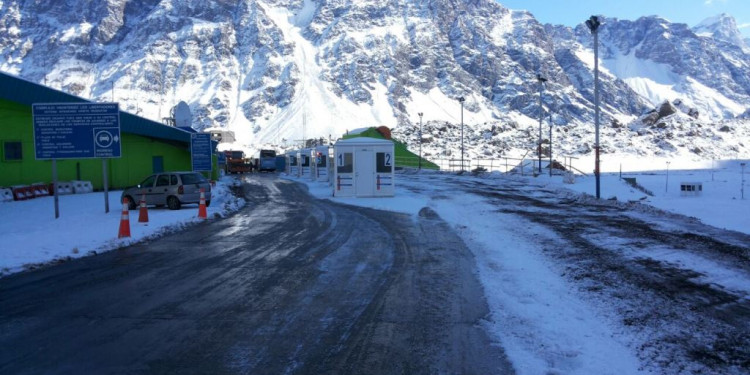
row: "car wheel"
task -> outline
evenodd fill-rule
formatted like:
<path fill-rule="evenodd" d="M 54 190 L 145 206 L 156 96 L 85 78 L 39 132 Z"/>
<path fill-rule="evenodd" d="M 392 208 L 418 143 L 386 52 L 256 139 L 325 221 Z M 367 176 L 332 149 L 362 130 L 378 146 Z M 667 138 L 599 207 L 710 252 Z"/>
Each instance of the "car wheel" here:
<path fill-rule="evenodd" d="M 212 202 L 210 200 L 206 200 L 205 202 L 205 206 L 208 207 L 210 206 L 210 202 Z"/>
<path fill-rule="evenodd" d="M 128 209 L 130 210 L 134 210 L 137 208 L 137 204 L 133 198 L 134 197 L 128 196 L 124 197 L 128 199 Z"/>
<path fill-rule="evenodd" d="M 167 200 L 167 205 L 169 209 L 174 210 L 178 210 L 181 208 L 181 204 L 178 198 L 174 196 L 170 196 Z"/>

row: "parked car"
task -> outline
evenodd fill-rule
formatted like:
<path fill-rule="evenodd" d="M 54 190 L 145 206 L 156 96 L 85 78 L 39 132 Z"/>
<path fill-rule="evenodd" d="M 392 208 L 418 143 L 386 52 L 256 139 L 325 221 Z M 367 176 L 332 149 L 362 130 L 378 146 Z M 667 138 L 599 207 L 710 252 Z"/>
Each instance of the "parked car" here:
<path fill-rule="evenodd" d="M 211 194 L 211 183 L 199 173 L 195 172 L 164 172 L 151 175 L 136 186 L 125 189 L 122 193 L 121 198 L 121 202 L 127 197 L 130 210 L 136 209 L 139 205 L 141 198 L 145 195 L 145 200 L 147 205 L 154 205 L 158 207 L 166 205 L 169 209 L 176 210 L 180 209 L 183 204 L 200 203 L 200 189 L 203 188 L 205 194 L 206 206 L 210 206 Z"/>

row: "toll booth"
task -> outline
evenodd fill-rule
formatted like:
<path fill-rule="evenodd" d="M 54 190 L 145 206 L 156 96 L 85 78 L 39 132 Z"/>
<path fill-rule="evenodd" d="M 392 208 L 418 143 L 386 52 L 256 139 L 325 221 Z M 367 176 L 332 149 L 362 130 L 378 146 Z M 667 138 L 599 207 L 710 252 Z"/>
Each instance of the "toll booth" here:
<path fill-rule="evenodd" d="M 702 195 L 703 187 L 701 182 L 680 182 L 680 195 L 684 197 L 687 196 L 693 197 Z"/>
<path fill-rule="evenodd" d="M 329 182 L 330 150 L 330 146 L 317 146 L 314 150 L 314 181 L 323 182 Z"/>
<path fill-rule="evenodd" d="M 292 176 L 298 176 L 299 172 L 298 158 L 297 154 L 298 152 L 297 150 L 287 151 L 286 156 L 287 160 L 286 163 L 287 167 L 286 169 L 287 175 Z"/>
<path fill-rule="evenodd" d="M 388 140 L 365 137 L 358 137 L 338 141 L 334 146 L 334 156 L 333 195 L 343 197 L 387 197 L 395 195 L 394 176 L 394 143 Z"/>
<path fill-rule="evenodd" d="M 299 172 L 298 177 L 306 179 L 311 179 L 312 173 L 312 149 L 306 148 L 298 151 Z"/>

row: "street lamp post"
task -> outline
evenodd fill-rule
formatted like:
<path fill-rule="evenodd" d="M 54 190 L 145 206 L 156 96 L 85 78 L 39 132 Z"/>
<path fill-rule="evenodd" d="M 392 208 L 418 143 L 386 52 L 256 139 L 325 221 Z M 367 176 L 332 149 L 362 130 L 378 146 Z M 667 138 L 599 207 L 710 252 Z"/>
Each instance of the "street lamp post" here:
<path fill-rule="evenodd" d="M 668 192 L 668 184 L 669 170 L 669 166 L 671 162 L 669 161 L 667 161 L 666 164 L 667 165 L 666 174 L 665 192 Z"/>
<path fill-rule="evenodd" d="M 422 158 L 422 121 L 423 113 L 419 111 L 418 115 L 420 119 L 419 136 L 419 154 L 418 165 L 418 169 L 421 170 Z"/>
<path fill-rule="evenodd" d="M 552 118 L 552 112 L 550 108 L 549 115 L 549 167 L 549 176 L 552 177 L 553 156 L 552 151 L 552 125 L 553 127 Z"/>
<path fill-rule="evenodd" d="M 599 85 L 598 62 L 598 29 L 601 23 L 597 16 L 591 16 L 590 19 L 585 22 L 593 35 L 594 39 L 594 75 L 595 85 L 594 89 L 595 103 L 595 169 L 596 191 L 596 198 L 600 200 L 600 155 L 599 132 Z"/>
<path fill-rule="evenodd" d="M 539 83 L 539 126 L 538 149 L 538 172 L 541 176 L 542 170 L 542 131 L 543 111 L 542 100 L 544 83 L 548 80 L 540 75 L 542 74 L 537 74 L 537 79 Z"/>
<path fill-rule="evenodd" d="M 464 134 L 463 113 L 463 104 L 465 100 L 465 98 L 463 97 L 459 97 L 458 100 L 460 102 L 461 108 L 461 172 L 463 172 L 464 168 Z"/>
<path fill-rule="evenodd" d="M 745 200 L 744 199 L 744 186 L 745 180 L 744 175 L 744 171 L 746 163 L 742 162 L 744 163 L 740 163 L 742 172 L 741 173 L 741 199 Z"/>

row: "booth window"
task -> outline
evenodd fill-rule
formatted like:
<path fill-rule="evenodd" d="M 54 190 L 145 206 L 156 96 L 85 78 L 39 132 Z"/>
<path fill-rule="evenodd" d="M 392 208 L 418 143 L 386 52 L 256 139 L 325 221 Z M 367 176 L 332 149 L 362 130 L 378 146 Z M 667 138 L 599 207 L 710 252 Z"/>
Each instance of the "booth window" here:
<path fill-rule="evenodd" d="M 327 163 L 327 157 L 323 156 L 324 155 L 320 152 L 318 152 L 317 155 L 317 161 L 316 159 L 317 166 L 321 167 L 325 167 Z"/>
<path fill-rule="evenodd" d="M 382 152 L 378 152 L 376 155 L 376 173 L 391 173 L 393 169 L 392 168 L 393 164 L 392 155 L 391 153 Z"/>
<path fill-rule="evenodd" d="M 310 165 L 310 157 L 306 155 L 302 155 L 301 158 L 302 158 L 301 165 L 303 167 L 309 167 Z"/>
<path fill-rule="evenodd" d="M 290 165 L 295 166 L 297 165 L 297 160 L 295 156 L 290 156 Z"/>
<path fill-rule="evenodd" d="M 3 145 L 3 153 L 5 161 L 18 161 L 22 160 L 22 143 L 19 141 L 5 141 Z"/>
<path fill-rule="evenodd" d="M 353 173 L 353 154 L 345 152 L 346 153 L 338 153 L 338 160 L 337 173 Z"/>

